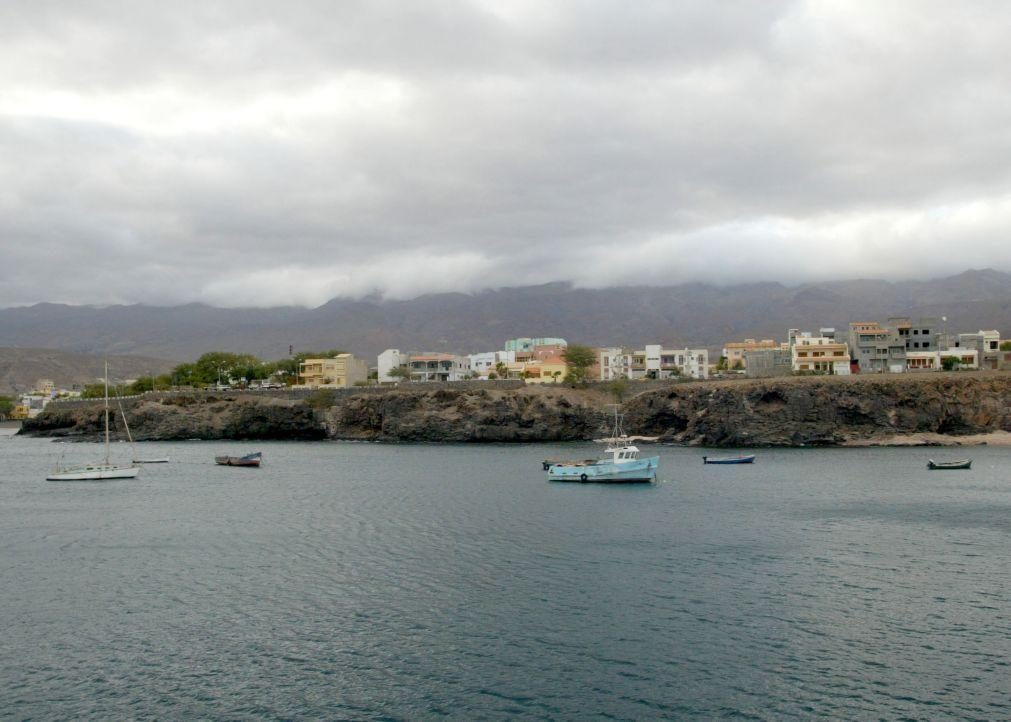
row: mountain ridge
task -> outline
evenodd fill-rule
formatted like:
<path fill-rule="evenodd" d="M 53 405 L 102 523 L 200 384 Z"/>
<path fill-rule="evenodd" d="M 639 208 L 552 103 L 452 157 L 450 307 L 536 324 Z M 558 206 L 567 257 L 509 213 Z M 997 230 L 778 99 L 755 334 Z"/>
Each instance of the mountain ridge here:
<path fill-rule="evenodd" d="M 995 327 L 1005 336 L 1011 333 L 1011 274 L 991 269 L 972 269 L 954 275 L 925 281 L 886 281 L 858 279 L 789 285 L 767 281 L 724 286 L 699 281 L 671 286 L 629 286 L 600 289 L 577 288 L 566 282 L 495 289 L 474 293 L 437 293 L 404 300 L 334 298 L 317 307 L 223 308 L 197 303 L 174 306 L 135 304 L 99 307 L 44 303 L 0 309 L 0 346 L 42 348 L 94 354 L 130 354 L 180 361 L 191 359 L 208 350 L 251 352 L 269 360 L 287 355 L 289 345 L 297 349 L 344 347 L 370 360 L 386 348 L 467 353 L 501 348 L 506 339 L 518 336 L 558 336 L 587 345 L 637 345 L 648 343 L 718 349 L 727 341 L 749 337 L 783 338 L 788 327 L 814 331 L 826 325 L 843 330 L 851 320 L 886 320 L 890 315 L 947 316 L 947 330 L 971 331 Z"/>

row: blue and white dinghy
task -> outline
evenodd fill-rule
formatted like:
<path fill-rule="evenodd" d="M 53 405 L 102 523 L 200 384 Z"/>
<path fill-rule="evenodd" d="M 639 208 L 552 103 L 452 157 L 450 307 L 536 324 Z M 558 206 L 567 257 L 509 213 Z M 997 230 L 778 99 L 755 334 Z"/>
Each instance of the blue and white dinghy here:
<path fill-rule="evenodd" d="M 614 434 L 610 439 L 603 455 L 595 460 L 546 463 L 549 481 L 621 483 L 647 483 L 655 480 L 659 460 L 658 456 L 640 458 L 638 448 L 630 443 L 627 436 L 621 433 L 621 419 L 615 405 Z"/>

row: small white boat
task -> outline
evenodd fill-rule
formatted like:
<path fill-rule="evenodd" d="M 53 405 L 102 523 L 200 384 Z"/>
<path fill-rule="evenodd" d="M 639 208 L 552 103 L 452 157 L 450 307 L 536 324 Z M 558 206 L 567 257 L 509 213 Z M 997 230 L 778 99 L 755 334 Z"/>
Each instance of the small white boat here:
<path fill-rule="evenodd" d="M 47 476 L 45 480 L 54 481 L 95 481 L 117 479 L 134 478 L 138 476 L 140 468 L 134 464 L 128 465 L 117 465 L 110 462 L 109 402 L 108 391 L 108 363 L 105 367 L 105 400 L 104 415 L 105 437 L 105 457 L 101 463 L 92 463 L 74 467 L 63 467 L 58 465 L 56 470 Z M 124 424 L 126 423 L 124 414 Z"/>

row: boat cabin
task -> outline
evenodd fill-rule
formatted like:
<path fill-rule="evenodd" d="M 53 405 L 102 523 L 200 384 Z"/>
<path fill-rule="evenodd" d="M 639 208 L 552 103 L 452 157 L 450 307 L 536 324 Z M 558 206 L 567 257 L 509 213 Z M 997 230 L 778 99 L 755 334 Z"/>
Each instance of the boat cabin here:
<path fill-rule="evenodd" d="M 606 448 L 606 452 L 611 454 L 613 463 L 618 463 L 630 461 L 638 459 L 639 452 L 638 448 L 629 444 L 623 444 L 623 445 Z"/>

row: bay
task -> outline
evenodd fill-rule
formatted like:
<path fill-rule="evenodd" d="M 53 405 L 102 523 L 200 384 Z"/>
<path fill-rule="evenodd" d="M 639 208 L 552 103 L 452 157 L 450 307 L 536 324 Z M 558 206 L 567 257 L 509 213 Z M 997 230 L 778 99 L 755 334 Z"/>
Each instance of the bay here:
<path fill-rule="evenodd" d="M 539 462 L 546 457 L 590 457 L 594 445 L 385 445 L 338 443 L 150 443 L 139 446 L 140 456 L 171 456 L 172 463 L 144 467 L 138 480 L 95 483 L 43 482 L 62 451 L 68 461 L 101 456 L 100 446 L 18 438 L 0 440 L 1 619 L 0 709 L 13 718 L 452 719 L 594 719 L 843 717 L 848 718 L 1011 718 L 1011 566 L 1011 448 L 761 449 L 753 466 L 702 466 L 702 450 L 660 447 L 660 482 L 652 486 L 548 484 Z M 214 454 L 264 453 L 261 469 L 216 467 Z M 926 459 L 973 457 L 970 472 L 927 472 Z"/>

